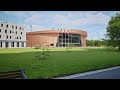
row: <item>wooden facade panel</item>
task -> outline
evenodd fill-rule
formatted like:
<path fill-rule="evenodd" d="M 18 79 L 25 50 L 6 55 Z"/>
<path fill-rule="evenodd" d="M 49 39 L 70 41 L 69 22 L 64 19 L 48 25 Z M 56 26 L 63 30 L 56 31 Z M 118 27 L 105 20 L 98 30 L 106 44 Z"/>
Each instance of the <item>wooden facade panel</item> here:
<path fill-rule="evenodd" d="M 59 31 L 58 30 L 52 31 L 54 30 L 47 30 L 43 31 L 31 32 L 27 32 L 26 37 L 26 45 L 27 47 L 31 47 L 32 44 L 32 47 L 45 46 L 54 47 L 52 46 L 53 42 L 55 47 L 56 46 L 58 37 L 59 35 Z M 69 33 L 76 34 L 80 34 L 81 36 L 82 47 L 86 47 L 86 42 L 87 32 L 80 30 L 73 30 L 73 29 L 69 31 Z M 64 31 L 61 33 L 66 33 Z M 67 31 L 66 32 L 67 34 Z"/>

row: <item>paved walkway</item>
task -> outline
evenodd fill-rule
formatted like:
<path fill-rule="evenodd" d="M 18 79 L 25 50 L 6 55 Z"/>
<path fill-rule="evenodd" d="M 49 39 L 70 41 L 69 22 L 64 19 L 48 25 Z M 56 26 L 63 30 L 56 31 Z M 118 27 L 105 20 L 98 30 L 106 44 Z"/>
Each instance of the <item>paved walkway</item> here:
<path fill-rule="evenodd" d="M 105 69 L 104 69 L 93 71 L 83 73 L 77 74 L 72 75 L 63 77 L 53 78 L 56 79 L 120 79 L 120 66 L 115 66 L 117 67 L 113 67 Z"/>

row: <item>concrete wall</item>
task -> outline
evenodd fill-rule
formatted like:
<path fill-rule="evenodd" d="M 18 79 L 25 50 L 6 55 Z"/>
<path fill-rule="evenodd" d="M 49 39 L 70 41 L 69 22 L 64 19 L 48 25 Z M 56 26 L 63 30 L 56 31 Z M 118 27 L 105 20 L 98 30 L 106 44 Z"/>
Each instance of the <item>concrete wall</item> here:
<path fill-rule="evenodd" d="M 5 42 L 7 41 L 9 43 L 9 47 L 7 48 L 11 48 L 11 42 L 16 42 L 14 43 L 19 42 L 21 42 L 19 43 L 24 42 L 25 44 L 24 48 L 25 46 L 26 48 L 26 31 L 25 26 L 21 25 L 11 24 L 12 23 L 7 23 L 8 27 L 6 28 L 6 23 L 5 23 L 1 21 L 0 24 L 0 31 L 1 29 L 0 36 L 1 34 L 0 42 L 2 42 L 2 47 L 0 47 L 1 48 L 5 48 Z M 7 29 L 7 33 L 5 33 L 5 30 Z M 14 45 L 15 47 L 13 48 L 16 48 L 16 45 Z M 9 36 L 8 37 L 8 38 L 5 37 Z M 16 28 L 17 25 L 17 30 Z M 20 46 L 21 48 L 21 43 Z M 3 23 L 3 27 L 2 25 Z M 17 31 L 17 35 L 16 33 Z M 18 40 L 17 38 L 18 36 Z"/>

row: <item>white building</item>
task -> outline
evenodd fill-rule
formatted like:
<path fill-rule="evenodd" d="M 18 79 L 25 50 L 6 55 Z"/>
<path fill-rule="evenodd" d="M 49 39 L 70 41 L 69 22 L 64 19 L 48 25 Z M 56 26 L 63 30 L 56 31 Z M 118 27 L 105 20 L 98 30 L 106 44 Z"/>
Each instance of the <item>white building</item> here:
<path fill-rule="evenodd" d="M 6 22 L 0 22 L 0 48 L 22 48 L 26 47 L 26 30 L 24 26 L 22 25 L 11 24 Z"/>

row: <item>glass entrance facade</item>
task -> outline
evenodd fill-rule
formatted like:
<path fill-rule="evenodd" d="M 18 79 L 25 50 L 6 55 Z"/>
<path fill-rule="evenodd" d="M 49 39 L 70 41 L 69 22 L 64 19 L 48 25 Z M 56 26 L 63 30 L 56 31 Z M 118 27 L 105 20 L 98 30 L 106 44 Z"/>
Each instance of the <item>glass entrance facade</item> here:
<path fill-rule="evenodd" d="M 60 47 L 64 47 L 73 46 L 80 47 L 81 45 L 81 38 L 80 34 L 76 34 L 66 33 L 59 33 L 59 36 L 57 41 L 57 45 L 55 46 Z"/>

